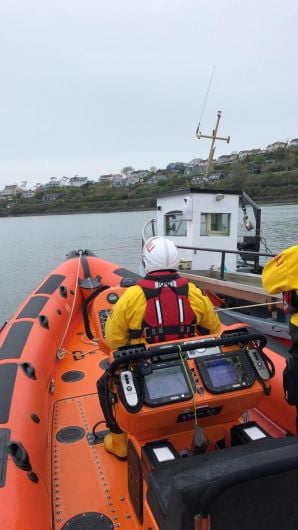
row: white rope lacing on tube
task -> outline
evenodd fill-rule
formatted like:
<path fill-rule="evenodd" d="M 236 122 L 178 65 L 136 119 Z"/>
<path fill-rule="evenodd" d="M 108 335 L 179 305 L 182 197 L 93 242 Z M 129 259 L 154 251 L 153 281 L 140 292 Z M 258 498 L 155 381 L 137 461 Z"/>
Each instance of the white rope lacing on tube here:
<path fill-rule="evenodd" d="M 56 355 L 58 359 L 62 359 L 64 356 L 64 350 L 62 349 L 62 345 L 68 332 L 73 313 L 76 301 L 77 294 L 78 290 L 78 285 L 79 273 L 81 262 L 82 251 L 78 251 L 79 255 L 78 264 L 75 283 L 75 288 L 73 302 L 69 316 L 69 318 L 61 341 L 60 346 L 57 351 L 57 355 Z"/>

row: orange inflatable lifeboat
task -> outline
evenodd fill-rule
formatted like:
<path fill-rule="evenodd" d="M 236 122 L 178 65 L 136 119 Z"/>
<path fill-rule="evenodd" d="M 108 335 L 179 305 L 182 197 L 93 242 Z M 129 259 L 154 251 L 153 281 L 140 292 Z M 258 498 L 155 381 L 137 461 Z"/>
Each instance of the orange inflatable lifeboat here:
<path fill-rule="evenodd" d="M 223 326 L 220 336 L 202 336 L 153 346 L 139 345 L 110 351 L 105 341 L 104 329 L 107 316 L 123 291 L 136 282 L 137 275 L 115 264 L 102 260 L 88 251 L 71 251 L 67 260 L 50 273 L 17 310 L 13 318 L 2 327 L 0 334 L 0 529 L 7 530 L 109 530 L 116 528 L 128 530 L 218 530 L 297 529 L 298 441 L 296 435 L 296 410 L 283 399 L 282 380 L 286 352 L 283 345 L 275 342 L 241 324 Z"/>

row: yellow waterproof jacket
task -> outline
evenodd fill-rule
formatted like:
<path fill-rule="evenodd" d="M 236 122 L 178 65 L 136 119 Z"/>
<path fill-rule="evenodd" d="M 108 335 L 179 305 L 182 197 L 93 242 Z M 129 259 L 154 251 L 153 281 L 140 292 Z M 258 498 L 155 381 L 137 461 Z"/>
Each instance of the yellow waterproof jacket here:
<path fill-rule="evenodd" d="M 264 267 L 262 274 L 262 281 L 264 289 L 271 294 L 295 292 L 298 297 L 298 245 L 295 245 L 284 250 L 268 262 Z M 292 340 L 292 344 L 289 353 L 298 353 L 298 313 L 296 307 L 291 309 L 291 314 L 289 322 L 289 333 Z"/>
<path fill-rule="evenodd" d="M 262 279 L 263 287 L 269 294 L 275 294 L 298 289 L 298 245 L 295 245 L 284 250 L 275 257 L 265 264 L 262 274 Z"/>
<path fill-rule="evenodd" d="M 142 288 L 138 284 L 127 289 L 117 302 L 113 310 L 107 320 L 105 330 L 105 337 L 108 344 L 112 350 L 130 343 L 137 344 L 145 341 L 144 337 L 129 340 L 129 330 L 137 330 L 142 328 L 142 323 L 146 308 L 146 298 Z M 192 309 L 197 317 L 197 324 L 205 328 L 209 329 L 211 334 L 219 333 L 221 324 L 213 305 L 207 296 L 203 295 L 200 289 L 190 282 L 188 284 L 188 296 Z"/>

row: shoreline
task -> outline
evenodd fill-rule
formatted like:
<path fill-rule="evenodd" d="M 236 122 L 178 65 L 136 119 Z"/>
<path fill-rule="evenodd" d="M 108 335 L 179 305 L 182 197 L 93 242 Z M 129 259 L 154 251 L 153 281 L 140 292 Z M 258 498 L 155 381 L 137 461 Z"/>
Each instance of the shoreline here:
<path fill-rule="evenodd" d="M 36 217 L 50 215 L 65 215 L 88 214 L 101 214 L 126 212 L 145 211 L 155 211 L 156 208 L 152 207 L 135 207 L 133 208 L 124 208 L 112 209 L 108 208 L 100 209 L 73 209 L 61 211 L 53 211 L 49 210 L 42 212 L 25 212 L 27 213 L 19 212 L 21 213 L 0 212 L 0 218 L 36 216 Z M 253 198 L 253 199 L 260 207 L 264 206 L 273 205 L 287 205 L 291 204 L 295 205 L 298 204 L 298 197 L 287 197 L 283 199 L 277 198 L 257 198 L 259 199 Z"/>
<path fill-rule="evenodd" d="M 36 217 L 50 215 L 65 215 L 88 214 L 101 214 L 126 212 L 147 211 L 155 211 L 155 208 L 143 207 L 145 208 L 126 208 L 114 210 L 108 209 L 95 210 L 89 209 L 84 210 L 82 209 L 77 210 L 61 211 L 48 211 L 36 213 L 32 212 L 33 213 L 17 213 L 4 215 L 0 213 L 0 218 L 17 217 L 25 217 L 34 216 Z"/>

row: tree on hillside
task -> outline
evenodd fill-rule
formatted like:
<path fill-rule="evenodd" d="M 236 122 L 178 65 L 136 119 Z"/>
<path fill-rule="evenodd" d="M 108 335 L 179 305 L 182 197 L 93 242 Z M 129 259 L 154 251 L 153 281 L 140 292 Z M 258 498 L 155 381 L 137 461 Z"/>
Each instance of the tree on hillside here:
<path fill-rule="evenodd" d="M 264 154 L 258 154 L 254 156 L 253 155 L 252 159 L 255 163 L 260 165 L 264 163 L 265 163 L 266 157 L 265 158 Z"/>
<path fill-rule="evenodd" d="M 127 175 L 131 173 L 134 170 L 132 166 L 126 166 L 121 170 L 121 174 L 122 172 L 127 178 Z"/>
<path fill-rule="evenodd" d="M 69 180 L 70 179 L 66 176 L 63 176 L 61 180 L 63 186 L 66 186 L 68 184 Z"/>
<path fill-rule="evenodd" d="M 239 161 L 234 164 L 233 165 L 229 173 L 228 177 L 229 178 L 224 180 L 224 184 L 231 188 L 240 190 L 244 189 L 249 177 L 247 170 L 243 164 L 243 163 L 239 162 Z"/>

